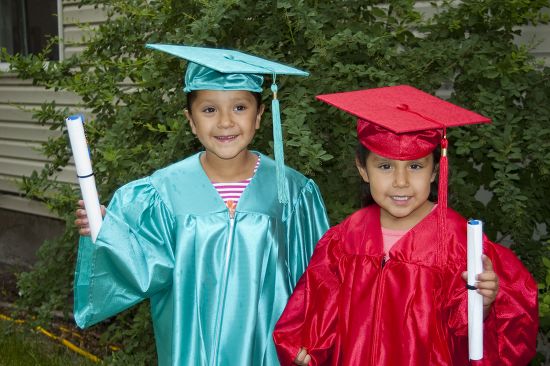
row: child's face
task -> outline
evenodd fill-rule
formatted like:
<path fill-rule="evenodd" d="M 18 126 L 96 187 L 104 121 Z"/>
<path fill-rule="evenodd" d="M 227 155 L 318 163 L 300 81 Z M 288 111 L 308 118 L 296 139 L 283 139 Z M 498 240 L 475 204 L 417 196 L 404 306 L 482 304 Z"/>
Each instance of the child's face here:
<path fill-rule="evenodd" d="M 253 94 L 247 91 L 231 91 L 199 90 L 192 104 L 192 111 L 185 111 L 186 116 L 189 121 L 192 131 L 206 149 L 206 153 L 224 160 L 233 159 L 247 153 L 247 147 L 253 138 L 256 130 L 260 127 L 260 122 L 264 108 L 262 104 L 258 109 L 256 100 Z"/>
<path fill-rule="evenodd" d="M 370 151 L 364 167 L 359 164 L 357 166 L 362 177 L 370 186 L 371 194 L 374 200 L 381 208 L 381 222 L 383 227 L 390 229 L 409 229 L 422 220 L 430 211 L 433 205 L 428 199 L 430 192 L 430 185 L 435 179 L 433 153 L 419 159 L 403 161 L 385 158 Z"/>

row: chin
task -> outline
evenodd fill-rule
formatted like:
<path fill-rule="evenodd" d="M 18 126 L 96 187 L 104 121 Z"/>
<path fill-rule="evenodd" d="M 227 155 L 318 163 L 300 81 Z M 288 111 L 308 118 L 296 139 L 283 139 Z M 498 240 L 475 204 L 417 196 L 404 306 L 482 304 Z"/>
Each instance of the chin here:
<path fill-rule="evenodd" d="M 385 209 L 387 213 L 388 213 L 392 216 L 399 219 L 404 218 L 410 215 L 413 211 L 413 210 L 408 207 L 400 207 L 398 208 L 392 207 L 388 209 Z"/>
<path fill-rule="evenodd" d="M 395 218 L 396 219 L 402 219 L 407 217 L 411 214 L 409 212 L 405 213 L 401 213 L 389 212 L 391 216 Z"/>
<path fill-rule="evenodd" d="M 237 157 L 244 152 L 241 149 L 240 151 L 226 152 L 213 152 L 211 153 L 220 159 L 225 160 L 231 160 Z"/>

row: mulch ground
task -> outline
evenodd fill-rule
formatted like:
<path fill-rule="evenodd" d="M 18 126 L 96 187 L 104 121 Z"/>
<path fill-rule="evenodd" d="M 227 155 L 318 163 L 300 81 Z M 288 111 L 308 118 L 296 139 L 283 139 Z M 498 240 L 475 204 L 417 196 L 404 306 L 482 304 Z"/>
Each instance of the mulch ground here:
<path fill-rule="evenodd" d="M 105 326 L 100 325 L 96 326 L 89 330 L 83 330 L 76 327 L 74 320 L 66 319 L 59 315 L 54 315 L 50 324 L 38 324 L 45 330 L 54 336 L 59 338 L 58 343 L 62 339 L 66 340 L 89 353 L 98 357 L 101 359 L 110 354 L 118 349 L 117 345 L 105 345 L 100 339 L 102 330 L 105 330 Z M 15 304 L 18 298 L 17 279 L 13 272 L 4 267 L 0 267 L 0 313 L 11 318 L 24 320 L 27 325 L 32 318 L 30 314 L 26 315 L 20 311 L 16 311 Z M 50 338 L 53 343 L 57 341 Z"/>

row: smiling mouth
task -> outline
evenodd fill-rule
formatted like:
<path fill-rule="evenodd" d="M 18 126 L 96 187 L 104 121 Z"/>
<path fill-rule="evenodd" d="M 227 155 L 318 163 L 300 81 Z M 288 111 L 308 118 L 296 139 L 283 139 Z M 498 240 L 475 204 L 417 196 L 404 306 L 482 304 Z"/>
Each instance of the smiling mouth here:
<path fill-rule="evenodd" d="M 221 142 L 227 142 L 232 141 L 238 137 L 238 135 L 229 135 L 225 136 L 215 136 L 216 139 Z"/>
<path fill-rule="evenodd" d="M 404 202 L 410 199 L 410 196 L 390 196 L 392 200 Z"/>

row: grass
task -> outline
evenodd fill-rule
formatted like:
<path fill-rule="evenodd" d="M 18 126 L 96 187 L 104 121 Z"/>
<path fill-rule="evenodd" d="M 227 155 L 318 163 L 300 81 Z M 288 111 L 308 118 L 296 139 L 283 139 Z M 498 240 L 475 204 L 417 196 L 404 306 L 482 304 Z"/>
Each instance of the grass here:
<path fill-rule="evenodd" d="M 98 365 L 75 353 L 53 340 L 38 332 L 32 330 L 28 327 L 24 325 L 18 325 L 4 320 L 0 320 L 0 366 L 74 366 L 72 365 L 87 366 Z"/>

